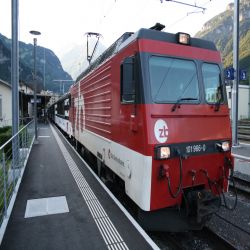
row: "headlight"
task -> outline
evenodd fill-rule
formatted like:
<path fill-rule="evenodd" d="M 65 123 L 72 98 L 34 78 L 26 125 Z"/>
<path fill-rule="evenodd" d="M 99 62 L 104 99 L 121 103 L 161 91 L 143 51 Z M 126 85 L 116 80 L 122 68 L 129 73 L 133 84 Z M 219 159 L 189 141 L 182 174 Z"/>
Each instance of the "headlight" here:
<path fill-rule="evenodd" d="M 226 152 L 230 150 L 230 143 L 228 141 L 224 141 L 224 142 L 217 143 L 216 145 L 221 152 Z"/>
<path fill-rule="evenodd" d="M 186 33 L 179 32 L 178 34 L 177 32 L 177 42 L 181 44 L 190 45 L 190 35 Z"/>
<path fill-rule="evenodd" d="M 230 149 L 230 143 L 227 141 L 223 142 L 222 143 L 222 148 L 224 152 L 231 150 Z"/>
<path fill-rule="evenodd" d="M 161 147 L 157 147 L 155 150 L 155 158 L 158 160 L 166 159 L 170 158 L 171 153 L 170 148 L 171 147 L 165 146 L 159 146 Z"/>

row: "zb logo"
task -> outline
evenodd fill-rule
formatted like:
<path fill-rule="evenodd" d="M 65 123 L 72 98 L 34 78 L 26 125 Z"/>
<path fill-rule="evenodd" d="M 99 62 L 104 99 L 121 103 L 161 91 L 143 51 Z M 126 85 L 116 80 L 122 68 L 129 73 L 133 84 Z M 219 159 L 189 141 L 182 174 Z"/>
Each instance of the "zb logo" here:
<path fill-rule="evenodd" d="M 161 138 L 167 138 L 168 134 L 168 131 L 166 126 L 163 126 L 163 128 L 159 128 L 160 135 L 158 136 Z"/>
<path fill-rule="evenodd" d="M 168 137 L 168 128 L 167 123 L 163 120 L 157 120 L 155 124 L 154 129 L 155 138 L 156 138 L 158 142 L 163 143 L 165 143 L 167 141 Z"/>

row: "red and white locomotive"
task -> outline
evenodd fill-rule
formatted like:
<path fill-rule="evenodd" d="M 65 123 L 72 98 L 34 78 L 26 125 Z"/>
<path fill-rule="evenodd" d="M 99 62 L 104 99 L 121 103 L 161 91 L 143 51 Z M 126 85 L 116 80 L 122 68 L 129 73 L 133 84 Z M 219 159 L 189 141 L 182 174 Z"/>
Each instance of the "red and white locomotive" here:
<path fill-rule="evenodd" d="M 220 202 L 220 194 L 227 191 L 229 170 L 232 166 L 231 145 L 231 128 L 225 90 L 223 83 L 221 59 L 220 54 L 213 43 L 204 40 L 192 38 L 186 33 L 171 34 L 160 31 L 160 26 L 156 25 L 150 29 L 141 29 L 135 33 L 126 33 L 121 37 L 109 48 L 85 71 L 80 75 L 68 94 L 63 97 L 55 104 L 51 108 L 56 123 L 82 147 L 92 153 L 97 159 L 98 174 L 110 179 L 118 178 L 123 182 L 126 193 L 137 206 L 139 211 L 138 217 L 145 229 L 177 231 L 201 228 L 208 217 L 218 209 Z"/>

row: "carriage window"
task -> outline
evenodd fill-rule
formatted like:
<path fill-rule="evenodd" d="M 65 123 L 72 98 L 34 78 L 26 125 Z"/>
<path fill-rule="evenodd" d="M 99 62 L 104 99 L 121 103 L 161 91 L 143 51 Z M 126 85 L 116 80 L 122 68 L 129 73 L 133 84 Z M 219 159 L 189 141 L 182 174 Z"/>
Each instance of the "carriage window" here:
<path fill-rule="evenodd" d="M 205 91 L 206 101 L 209 103 L 223 102 L 223 98 L 222 94 L 221 83 L 220 70 L 219 66 L 214 64 L 204 63 L 202 66 L 203 79 L 205 87 Z"/>
<path fill-rule="evenodd" d="M 68 98 L 64 100 L 64 110 L 67 111 L 68 111 L 70 106 L 69 103 L 69 98 Z"/>
<path fill-rule="evenodd" d="M 152 56 L 149 61 L 150 81 L 153 101 L 161 103 L 174 102 L 182 98 L 191 99 L 187 102 L 197 102 L 199 99 L 199 93 L 197 71 L 195 64 L 193 61 L 171 58 L 155 56 Z"/>
<path fill-rule="evenodd" d="M 134 57 L 127 57 L 123 62 L 121 66 L 121 102 L 124 103 L 134 103 L 135 101 L 135 82 Z"/>

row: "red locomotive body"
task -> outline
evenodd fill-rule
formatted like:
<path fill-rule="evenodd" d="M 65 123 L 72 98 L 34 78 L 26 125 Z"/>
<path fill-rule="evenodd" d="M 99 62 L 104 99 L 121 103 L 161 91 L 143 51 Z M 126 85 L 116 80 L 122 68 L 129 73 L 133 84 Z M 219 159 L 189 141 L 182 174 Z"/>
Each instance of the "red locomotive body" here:
<path fill-rule="evenodd" d="M 113 174 L 119 178 L 124 184 L 126 194 L 132 199 L 139 209 L 139 217 L 146 229 L 164 229 L 172 231 L 185 230 L 191 228 L 200 228 L 211 214 L 217 210 L 220 202 L 219 197 L 220 193 L 227 191 L 228 185 L 227 179 L 232 163 L 230 147 L 231 143 L 231 132 L 229 115 L 222 75 L 221 58 L 213 43 L 198 39 L 192 38 L 183 33 L 171 34 L 149 29 L 142 29 L 135 33 L 126 33 L 119 39 L 84 72 L 80 75 L 70 91 L 71 96 L 69 120 L 72 127 L 72 135 L 77 143 L 97 157 L 97 170 L 99 175 L 112 179 Z M 173 226 L 174 217 L 178 222 Z M 187 215 L 185 220 L 183 214 Z"/>

